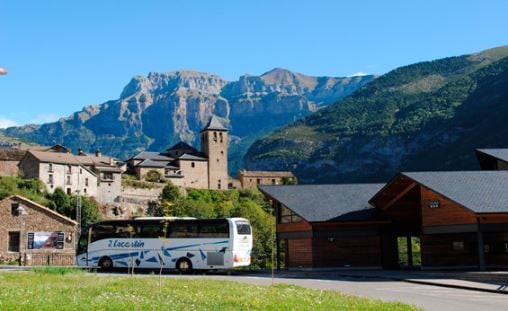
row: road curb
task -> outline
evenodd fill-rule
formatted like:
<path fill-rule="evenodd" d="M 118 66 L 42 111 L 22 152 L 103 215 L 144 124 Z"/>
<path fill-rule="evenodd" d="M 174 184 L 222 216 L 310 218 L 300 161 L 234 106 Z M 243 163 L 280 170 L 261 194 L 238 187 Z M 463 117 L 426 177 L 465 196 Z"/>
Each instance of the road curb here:
<path fill-rule="evenodd" d="M 470 286 L 451 284 L 428 281 L 419 280 L 402 278 L 393 277 L 389 277 L 366 275 L 355 275 L 341 274 L 337 276 L 343 277 L 364 278 L 380 279 L 396 281 L 400 281 L 410 283 L 436 286 L 448 288 L 452 288 L 468 290 L 486 292 L 500 294 L 508 295 L 508 291 L 504 290 L 499 290 L 483 288 Z"/>

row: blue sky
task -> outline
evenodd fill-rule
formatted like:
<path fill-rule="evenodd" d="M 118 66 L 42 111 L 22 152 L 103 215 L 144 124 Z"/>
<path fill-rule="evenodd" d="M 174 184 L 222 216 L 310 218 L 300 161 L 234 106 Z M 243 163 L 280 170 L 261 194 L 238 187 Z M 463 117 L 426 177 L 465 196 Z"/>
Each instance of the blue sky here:
<path fill-rule="evenodd" d="M 239 75 L 247 73 L 258 75 L 275 67 L 281 67 L 311 75 L 345 76 L 360 72 L 381 74 L 402 65 L 449 56 L 475 52 L 508 43 L 508 0 L 460 1 L 401 1 L 319 1 L 280 1 L 272 0 L 240 1 L 192 1 L 41 1 L 1 0 L 0 5 L 0 66 L 8 69 L 10 74 L 0 76 L 0 128 L 8 125 L 54 121 L 59 117 L 66 116 L 86 105 L 97 104 L 117 98 L 132 76 L 153 71 L 161 72 L 182 69 L 192 69 L 217 74 L 229 80 L 236 80 Z"/>

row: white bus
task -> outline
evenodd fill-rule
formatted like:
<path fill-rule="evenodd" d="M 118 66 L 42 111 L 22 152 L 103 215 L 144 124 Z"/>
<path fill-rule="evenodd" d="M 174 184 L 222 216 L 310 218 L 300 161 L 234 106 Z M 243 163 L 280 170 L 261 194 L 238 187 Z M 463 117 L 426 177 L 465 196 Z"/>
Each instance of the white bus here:
<path fill-rule="evenodd" d="M 119 220 L 99 222 L 84 228 L 78 243 L 77 254 L 77 266 L 100 267 L 105 270 L 109 270 L 113 268 L 158 268 L 177 269 L 183 273 L 201 269 L 225 269 L 249 265 L 252 247 L 252 230 L 248 220 L 242 218 L 204 219 L 143 217 L 132 220 Z"/>

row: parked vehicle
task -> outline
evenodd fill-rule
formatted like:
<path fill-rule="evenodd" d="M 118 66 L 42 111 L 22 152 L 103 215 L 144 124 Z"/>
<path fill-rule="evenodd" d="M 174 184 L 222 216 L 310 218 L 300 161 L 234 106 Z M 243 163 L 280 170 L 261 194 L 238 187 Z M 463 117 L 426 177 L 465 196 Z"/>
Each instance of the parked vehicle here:
<path fill-rule="evenodd" d="M 143 217 L 132 220 L 119 220 L 98 222 L 83 229 L 77 248 L 77 266 L 100 267 L 105 270 L 124 267 L 177 269 L 183 273 L 201 269 L 226 269 L 249 265 L 252 246 L 252 229 L 247 219 L 239 218 L 207 219 L 149 217 Z"/>

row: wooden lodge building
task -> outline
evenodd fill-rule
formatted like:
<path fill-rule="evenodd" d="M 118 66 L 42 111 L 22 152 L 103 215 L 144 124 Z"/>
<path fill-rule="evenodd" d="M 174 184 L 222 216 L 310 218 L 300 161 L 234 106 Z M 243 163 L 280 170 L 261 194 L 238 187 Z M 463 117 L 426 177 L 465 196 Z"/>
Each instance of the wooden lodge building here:
<path fill-rule="evenodd" d="M 330 267 L 364 268 L 368 267 L 393 269 L 403 267 L 429 269 L 481 269 L 508 268 L 508 169 L 508 149 L 476 150 L 482 171 L 428 172 L 407 172 L 399 174 L 385 185 L 373 184 L 265 186 L 258 187 L 272 203 L 276 212 L 277 226 L 277 252 L 279 267 L 303 267 L 307 268 Z"/>

